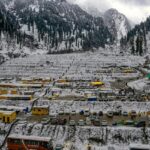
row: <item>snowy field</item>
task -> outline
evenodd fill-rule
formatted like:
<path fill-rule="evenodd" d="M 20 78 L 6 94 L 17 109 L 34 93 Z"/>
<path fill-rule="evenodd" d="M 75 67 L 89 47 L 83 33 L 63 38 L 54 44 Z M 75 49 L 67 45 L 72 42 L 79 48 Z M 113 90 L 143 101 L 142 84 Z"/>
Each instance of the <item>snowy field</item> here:
<path fill-rule="evenodd" d="M 150 93 L 150 85 L 149 87 L 150 83 L 150 80 L 146 79 L 148 78 L 144 78 L 142 79 L 133 81 L 128 83 L 128 86 L 139 91 L 145 92 L 146 93 Z"/>

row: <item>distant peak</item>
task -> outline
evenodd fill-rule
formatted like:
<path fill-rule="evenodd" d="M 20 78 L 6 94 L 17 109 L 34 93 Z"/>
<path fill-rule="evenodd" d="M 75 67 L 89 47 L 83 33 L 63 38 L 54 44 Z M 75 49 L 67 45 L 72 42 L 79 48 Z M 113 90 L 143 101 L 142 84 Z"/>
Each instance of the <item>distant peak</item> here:
<path fill-rule="evenodd" d="M 111 8 L 106 11 L 118 12 L 118 10 L 114 8 Z"/>
<path fill-rule="evenodd" d="M 124 14 L 121 13 L 117 10 L 113 8 L 112 8 L 108 10 L 104 13 L 104 19 L 105 23 L 108 27 L 110 31 L 114 36 L 115 37 L 117 37 L 116 40 L 120 40 L 124 35 L 125 37 L 127 33 L 131 28 L 130 24 L 127 18 Z"/>
<path fill-rule="evenodd" d="M 124 14 L 120 13 L 117 9 L 111 8 L 109 9 L 104 13 L 107 14 L 113 14 L 111 15 L 115 14 L 119 14 L 125 16 Z"/>

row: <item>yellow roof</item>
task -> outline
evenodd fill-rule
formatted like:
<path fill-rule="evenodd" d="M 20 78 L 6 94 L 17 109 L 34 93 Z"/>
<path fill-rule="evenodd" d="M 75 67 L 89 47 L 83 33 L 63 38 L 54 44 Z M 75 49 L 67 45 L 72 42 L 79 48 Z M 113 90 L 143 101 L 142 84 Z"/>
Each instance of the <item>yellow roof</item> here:
<path fill-rule="evenodd" d="M 134 71 L 132 70 L 134 69 L 124 69 L 125 74 L 127 72 L 128 73 L 129 71 L 129 73 Z"/>
<path fill-rule="evenodd" d="M 97 82 L 91 82 L 91 85 L 95 86 L 94 85 L 96 86 L 97 85 L 103 85 L 104 83 L 99 81 Z"/>
<path fill-rule="evenodd" d="M 61 79 L 57 80 L 58 83 L 62 83 L 67 82 L 66 79 Z"/>

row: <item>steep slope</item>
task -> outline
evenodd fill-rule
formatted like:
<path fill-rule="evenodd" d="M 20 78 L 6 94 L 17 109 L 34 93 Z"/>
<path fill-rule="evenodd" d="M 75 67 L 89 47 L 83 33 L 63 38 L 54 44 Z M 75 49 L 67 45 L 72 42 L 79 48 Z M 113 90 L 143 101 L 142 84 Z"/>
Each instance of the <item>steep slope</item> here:
<path fill-rule="evenodd" d="M 112 35 L 116 37 L 116 41 L 117 40 L 119 41 L 122 37 L 127 35 L 128 32 L 131 28 L 130 24 L 128 20 L 125 15 L 124 15 L 120 13 L 115 9 L 110 9 L 108 10 L 104 13 L 104 17 L 105 23 L 109 29 L 109 30 L 112 34 Z"/>
<path fill-rule="evenodd" d="M 14 39 L 18 39 L 19 31 L 18 33 L 19 27 L 19 25 L 16 19 L 16 17 L 15 17 L 5 9 L 5 7 L 1 1 L 0 3 L 0 62 L 1 64 L 4 60 L 5 61 L 6 56 L 12 57 L 11 56 L 11 51 L 15 51 L 16 49 L 16 47 Z"/>
<path fill-rule="evenodd" d="M 41 52 L 52 53 L 57 53 L 70 52 L 80 50 L 89 50 L 95 48 L 101 47 L 105 47 L 105 44 L 109 44 L 113 42 L 113 38 L 107 27 L 105 26 L 102 18 L 98 17 L 94 17 L 90 15 L 84 11 L 77 5 L 69 3 L 65 0 L 4 0 L 3 3 L 8 14 L 12 14 L 12 18 L 15 18 L 17 26 L 17 32 L 12 33 L 14 38 L 14 43 L 16 41 L 19 47 L 15 48 L 23 53 L 28 53 L 37 51 L 41 53 Z M 7 41 L 7 37 L 4 35 L 5 41 Z M 10 51 L 9 47 L 6 51 Z M 13 48 L 12 52 L 15 49 Z M 16 25 L 13 26 L 16 27 Z M 4 50 L 4 48 L 1 49 Z M 17 34 L 17 39 L 16 37 Z"/>
<path fill-rule="evenodd" d="M 127 36 L 122 38 L 120 41 L 121 45 L 121 47 L 124 47 L 124 49 L 129 49 L 132 54 L 136 55 L 140 55 L 147 54 L 149 52 L 150 42 L 150 16 L 146 21 L 141 23 L 141 24 L 135 26 L 132 30 L 128 32 Z"/>

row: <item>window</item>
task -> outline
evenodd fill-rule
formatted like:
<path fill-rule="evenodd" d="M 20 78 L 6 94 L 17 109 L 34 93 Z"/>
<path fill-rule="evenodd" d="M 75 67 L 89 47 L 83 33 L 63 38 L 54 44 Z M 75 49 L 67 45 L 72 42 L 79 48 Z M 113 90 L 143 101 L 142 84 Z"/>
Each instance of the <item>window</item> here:
<path fill-rule="evenodd" d="M 38 145 L 38 141 L 31 141 L 31 145 Z"/>
<path fill-rule="evenodd" d="M 37 141 L 26 140 L 25 143 L 27 145 L 38 145 L 40 143 Z"/>
<path fill-rule="evenodd" d="M 5 115 L 3 118 L 3 122 L 5 122 Z"/>
<path fill-rule="evenodd" d="M 29 140 L 25 140 L 24 142 L 27 146 L 29 144 Z"/>
<path fill-rule="evenodd" d="M 46 148 L 50 147 L 48 146 L 50 145 L 46 142 L 42 142 L 41 145 Z"/>
<path fill-rule="evenodd" d="M 14 139 L 14 143 L 16 144 L 20 144 L 22 142 L 18 139 Z"/>
<path fill-rule="evenodd" d="M 10 122 L 10 118 L 8 116 L 7 118 L 7 122 L 9 123 Z"/>
<path fill-rule="evenodd" d="M 14 143 L 14 139 L 8 139 L 7 141 L 10 143 Z"/>

